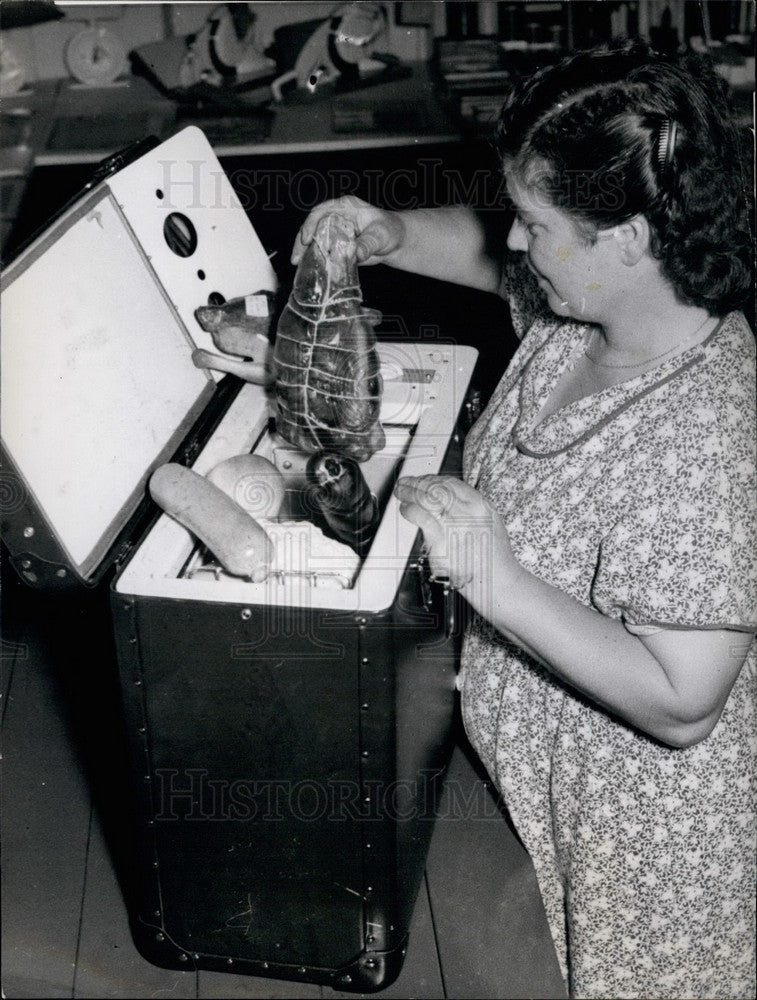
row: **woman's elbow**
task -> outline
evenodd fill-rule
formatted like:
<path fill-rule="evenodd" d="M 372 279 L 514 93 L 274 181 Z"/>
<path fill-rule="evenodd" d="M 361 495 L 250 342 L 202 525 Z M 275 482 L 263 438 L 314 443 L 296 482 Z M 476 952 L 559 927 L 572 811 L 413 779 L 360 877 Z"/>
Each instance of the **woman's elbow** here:
<path fill-rule="evenodd" d="M 716 710 L 684 719 L 680 718 L 669 721 L 667 725 L 663 727 L 663 731 L 657 734 L 661 741 L 675 749 L 688 749 L 702 742 L 709 737 L 715 728 L 722 712 L 722 706 L 718 706 Z"/>

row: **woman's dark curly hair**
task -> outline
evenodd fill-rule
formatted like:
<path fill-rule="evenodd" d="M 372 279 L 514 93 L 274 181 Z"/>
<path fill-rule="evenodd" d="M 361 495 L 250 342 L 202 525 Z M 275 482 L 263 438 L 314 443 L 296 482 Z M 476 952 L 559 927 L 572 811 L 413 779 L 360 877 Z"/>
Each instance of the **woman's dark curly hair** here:
<path fill-rule="evenodd" d="M 751 189 L 746 144 L 732 121 L 725 85 L 706 58 L 690 55 L 670 58 L 657 55 L 641 42 L 580 52 L 518 83 L 501 112 L 496 142 L 505 167 L 542 192 L 554 205 L 570 213 L 587 232 L 614 226 L 642 213 L 652 229 L 652 251 L 681 300 L 721 315 L 741 305 L 750 287 L 752 254 L 748 205 Z"/>

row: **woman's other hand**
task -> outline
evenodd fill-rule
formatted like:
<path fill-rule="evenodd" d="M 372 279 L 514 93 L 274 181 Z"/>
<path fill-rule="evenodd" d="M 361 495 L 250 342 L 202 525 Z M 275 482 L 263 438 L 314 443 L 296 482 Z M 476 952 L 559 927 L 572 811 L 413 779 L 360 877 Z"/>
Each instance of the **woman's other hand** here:
<path fill-rule="evenodd" d="M 403 477 L 399 479 L 394 492 L 400 502 L 400 513 L 422 530 L 431 570 L 434 577 L 449 579 L 450 586 L 459 590 L 475 581 L 477 590 L 487 583 L 491 584 L 494 565 L 498 566 L 497 579 L 502 582 L 502 573 L 514 558 L 502 518 L 480 493 L 455 477 L 427 475 L 419 477 Z"/>
<path fill-rule="evenodd" d="M 388 263 L 387 256 L 401 247 L 405 237 L 405 225 L 398 214 L 377 208 L 355 196 L 350 195 L 326 201 L 316 206 L 308 215 L 296 236 L 290 261 L 295 265 L 299 263 L 305 248 L 312 240 L 318 223 L 324 215 L 335 213 L 351 220 L 355 226 L 357 237 L 357 259 L 360 264 Z"/>

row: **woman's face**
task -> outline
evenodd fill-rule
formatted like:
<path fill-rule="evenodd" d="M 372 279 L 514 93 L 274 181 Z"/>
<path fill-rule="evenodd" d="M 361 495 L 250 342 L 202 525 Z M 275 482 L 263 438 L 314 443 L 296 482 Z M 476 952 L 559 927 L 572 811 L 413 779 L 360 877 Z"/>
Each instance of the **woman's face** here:
<path fill-rule="evenodd" d="M 510 250 L 524 252 L 530 270 L 534 273 L 552 311 L 558 315 L 601 323 L 617 293 L 619 275 L 615 269 L 614 255 L 607 237 L 612 237 L 612 231 L 600 232 L 595 242 L 589 244 L 570 215 L 549 202 L 544 194 L 509 175 L 507 181 L 508 192 L 516 210 L 516 217 L 508 234 L 507 245 Z"/>

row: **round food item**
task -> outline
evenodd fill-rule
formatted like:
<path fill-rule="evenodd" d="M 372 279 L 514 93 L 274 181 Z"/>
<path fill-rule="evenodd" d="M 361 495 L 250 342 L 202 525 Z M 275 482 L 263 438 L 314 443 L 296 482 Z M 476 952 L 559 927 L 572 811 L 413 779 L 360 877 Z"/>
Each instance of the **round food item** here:
<path fill-rule="evenodd" d="M 267 578 L 274 552 L 270 538 L 261 525 L 224 492 L 206 478 L 177 463 L 168 463 L 155 470 L 149 482 L 150 495 L 162 509 L 196 536 L 210 551 L 225 570 L 231 574 L 261 582 Z"/>
<path fill-rule="evenodd" d="M 243 454 L 226 459 L 214 467 L 207 475 L 208 480 L 223 491 L 254 518 L 275 518 L 279 512 L 285 495 L 285 484 L 283 476 L 269 460 L 253 454 Z"/>

